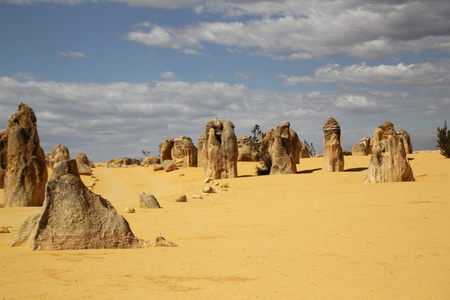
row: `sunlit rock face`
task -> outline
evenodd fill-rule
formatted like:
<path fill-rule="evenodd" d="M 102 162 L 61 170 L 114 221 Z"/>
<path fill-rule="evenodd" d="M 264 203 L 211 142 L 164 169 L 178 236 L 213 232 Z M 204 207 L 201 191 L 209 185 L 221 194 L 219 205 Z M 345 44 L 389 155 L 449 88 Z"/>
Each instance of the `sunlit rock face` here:
<path fill-rule="evenodd" d="M 339 124 L 335 119 L 330 117 L 327 121 L 323 127 L 324 135 L 324 155 L 325 171 L 332 172 L 340 172 L 344 170 L 344 157 L 340 141 L 341 134 L 341 130 Z"/>

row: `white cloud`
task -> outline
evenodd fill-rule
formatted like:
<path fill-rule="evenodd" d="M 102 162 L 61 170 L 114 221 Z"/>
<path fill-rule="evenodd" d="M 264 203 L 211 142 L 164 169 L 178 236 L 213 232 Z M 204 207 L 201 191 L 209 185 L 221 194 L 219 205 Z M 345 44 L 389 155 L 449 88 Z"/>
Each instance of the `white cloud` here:
<path fill-rule="evenodd" d="M 34 75 L 28 72 L 16 72 L 12 77 L 19 80 L 33 80 L 35 79 Z"/>
<path fill-rule="evenodd" d="M 323 82 L 336 82 L 352 84 L 387 86 L 412 87 L 450 86 L 450 63 L 444 60 L 439 63 L 441 64 L 421 63 L 408 65 L 401 63 L 394 65 L 385 65 L 369 66 L 364 62 L 360 64 L 347 66 L 343 68 L 338 64 L 330 64 L 324 67 L 317 69 L 313 77 L 303 76 L 289 76 L 283 73 L 277 76 L 283 79 L 283 84 L 288 85 L 294 85 Z"/>
<path fill-rule="evenodd" d="M 126 156 L 139 157 L 142 149 L 149 150 L 154 154 L 158 154 L 158 146 L 166 136 L 175 137 L 182 134 L 191 137 L 195 142 L 204 132 L 206 123 L 215 117 L 232 121 L 236 126 L 236 135 L 249 135 L 254 124 L 259 124 L 263 130 L 267 130 L 287 120 L 302 139 L 312 141 L 319 149 L 323 138 L 322 126 L 330 116 L 336 117 L 343 130 L 342 141 L 347 150 L 362 137 L 373 133 L 374 129 L 385 121 L 390 120 L 399 128 L 409 129 L 415 127 L 418 119 L 430 125 L 418 133 L 410 132 L 414 140 L 420 141 L 422 133 L 427 130 L 433 134 L 450 112 L 449 98 L 421 97 L 395 92 L 374 91 L 357 93 L 323 92 L 300 93 L 249 89 L 244 84 L 234 85 L 218 82 L 155 81 L 148 83 L 135 83 L 119 82 L 103 84 L 91 83 L 73 83 L 45 81 L 20 81 L 7 77 L 0 77 L 0 123 L 6 127 L 6 122 L 17 109 L 17 105 L 21 101 L 31 106 L 37 115 L 41 143 L 47 153 L 58 143 L 65 144 L 74 155 L 83 150 L 94 162 Z M 392 117 L 401 114 L 400 123 Z"/>
<path fill-rule="evenodd" d="M 174 80 L 178 80 L 182 77 L 170 71 L 166 71 L 166 72 L 161 73 L 158 75 L 162 78 L 169 80 L 176 81 Z"/>
<path fill-rule="evenodd" d="M 58 54 L 61 56 L 69 58 L 87 58 L 87 55 L 83 53 L 75 51 L 68 51 L 66 52 L 60 51 Z"/>

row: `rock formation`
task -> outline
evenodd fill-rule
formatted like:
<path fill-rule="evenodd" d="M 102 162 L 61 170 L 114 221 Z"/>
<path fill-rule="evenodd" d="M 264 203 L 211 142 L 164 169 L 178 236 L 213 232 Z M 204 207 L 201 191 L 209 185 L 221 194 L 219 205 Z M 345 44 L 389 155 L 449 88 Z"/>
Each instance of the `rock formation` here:
<path fill-rule="evenodd" d="M 173 146 L 171 152 L 172 161 L 174 160 L 178 168 L 185 167 L 197 167 L 197 153 L 198 151 L 196 147 L 195 147 L 191 138 L 182 135 L 173 139 Z"/>
<path fill-rule="evenodd" d="M 151 156 L 144 158 L 141 162 L 141 166 L 147 166 L 155 164 L 160 164 L 161 162 L 161 161 L 158 157 L 152 156 Z"/>
<path fill-rule="evenodd" d="M 207 155 L 205 146 L 206 144 L 206 137 L 205 135 L 201 135 L 198 139 L 198 146 L 197 165 L 199 167 L 203 167 L 203 169 L 206 165 L 206 159 Z"/>
<path fill-rule="evenodd" d="M 237 138 L 238 152 L 238 161 L 257 161 L 253 152 L 251 148 L 251 141 L 250 137 L 241 135 Z"/>
<path fill-rule="evenodd" d="M 269 148 L 269 153 L 272 159 L 272 165 L 270 175 L 279 174 L 293 174 L 297 173 L 296 164 L 294 160 L 291 134 L 289 122 L 284 122 L 275 129 L 276 130 L 270 132 L 271 139 L 273 138 L 272 144 Z"/>
<path fill-rule="evenodd" d="M 56 163 L 66 160 L 70 160 L 70 153 L 67 147 L 61 144 L 58 144 L 53 147 L 51 151 L 50 156 L 48 163 L 49 168 L 53 168 Z"/>
<path fill-rule="evenodd" d="M 292 153 L 294 160 L 295 163 L 298 164 L 300 163 L 300 158 L 310 158 L 310 155 L 308 150 L 305 144 L 302 143 L 299 138 L 297 133 L 291 128 L 290 127 L 290 132 L 292 148 Z"/>
<path fill-rule="evenodd" d="M 14 246 L 29 244 L 35 250 L 95 249 L 136 248 L 150 246 L 156 246 L 152 240 L 147 242 L 137 238 L 132 232 L 128 223 L 106 199 L 89 191 L 84 185 L 79 176 L 75 160 L 68 160 L 56 164 L 46 187 L 45 201 L 42 212 L 38 217 L 34 216 L 27 220 L 19 230 L 12 244 Z"/>
<path fill-rule="evenodd" d="M 411 142 L 410 136 L 408 132 L 406 130 L 402 129 L 401 129 L 397 131 L 397 136 L 398 134 L 401 138 L 402 137 L 406 153 L 408 154 L 412 154 L 413 152 L 413 148 Z"/>
<path fill-rule="evenodd" d="M 205 150 L 206 148 L 206 158 L 205 173 L 208 178 L 216 179 L 237 177 L 237 160 L 238 154 L 237 139 L 234 132 L 235 125 L 232 122 L 215 118 L 206 125 L 205 133 L 206 137 Z"/>
<path fill-rule="evenodd" d="M 358 144 L 356 144 L 352 147 L 352 151 L 351 151 L 353 156 L 366 156 L 372 153 L 371 149 L 371 145 L 370 138 L 368 137 L 363 137 Z"/>
<path fill-rule="evenodd" d="M 163 162 L 165 160 L 170 160 L 172 159 L 172 155 L 171 153 L 173 146 L 174 141 L 170 138 L 165 138 L 161 144 L 159 146 L 160 152 L 160 156 Z"/>
<path fill-rule="evenodd" d="M 161 208 L 159 203 L 155 197 L 154 195 L 146 195 L 144 191 L 143 193 L 140 194 L 139 201 L 139 207 L 142 208 Z"/>
<path fill-rule="evenodd" d="M 332 172 L 339 172 L 344 170 L 344 158 L 343 153 L 340 142 L 341 131 L 338 122 L 333 118 L 329 118 L 323 127 L 324 135 L 324 151 L 325 171 Z"/>
<path fill-rule="evenodd" d="M 7 145 L 8 133 L 8 129 L 3 129 L 5 130 L 0 131 L 0 189 L 4 189 L 4 181 L 6 173 L 7 165 Z"/>
<path fill-rule="evenodd" d="M 7 136 L 7 147 L 6 156 L 7 164 L 4 185 L 4 202 L 5 206 L 41 206 L 44 200 L 45 187 L 48 177 L 44 153 L 41 147 L 37 130 L 36 121 L 36 117 L 33 110 L 27 105 L 20 103 L 17 113 L 13 114 L 8 121 Z"/>
<path fill-rule="evenodd" d="M 164 160 L 162 164 L 163 168 L 166 172 L 170 172 L 176 170 L 177 170 L 177 166 L 175 161 L 171 160 Z"/>
<path fill-rule="evenodd" d="M 392 123 L 388 121 L 375 130 L 372 140 L 372 156 L 370 160 L 367 176 L 365 182 L 375 183 L 390 182 L 414 181 L 413 172 L 406 157 L 406 153 L 403 138 L 397 134 Z"/>
<path fill-rule="evenodd" d="M 84 152 L 81 152 L 76 155 L 76 160 L 78 171 L 80 175 L 91 175 L 93 174 L 91 169 L 90 166 L 91 164 L 88 158 Z"/>

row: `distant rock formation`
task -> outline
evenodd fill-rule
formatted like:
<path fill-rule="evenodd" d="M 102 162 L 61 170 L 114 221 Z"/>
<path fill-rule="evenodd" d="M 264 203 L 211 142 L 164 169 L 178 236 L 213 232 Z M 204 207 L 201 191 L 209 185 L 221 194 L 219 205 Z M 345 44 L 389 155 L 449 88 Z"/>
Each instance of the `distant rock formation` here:
<path fill-rule="evenodd" d="M 300 162 L 300 158 L 310 158 L 310 155 L 308 150 L 305 144 L 303 144 L 298 136 L 298 134 L 291 128 L 290 127 L 290 132 L 291 140 L 294 162 L 297 164 L 301 163 Z"/>
<path fill-rule="evenodd" d="M 172 156 L 171 152 L 173 147 L 174 142 L 172 138 L 166 137 L 163 141 L 159 146 L 160 152 L 160 156 L 162 160 L 162 161 L 167 160 L 172 160 Z"/>
<path fill-rule="evenodd" d="M 161 162 L 160 158 L 154 156 L 150 156 L 145 158 L 141 161 L 141 166 L 147 166 L 155 164 L 160 164 Z"/>
<path fill-rule="evenodd" d="M 206 137 L 206 142 L 204 146 L 206 150 L 205 169 L 206 176 L 213 179 L 230 178 L 237 177 L 237 164 L 238 152 L 237 139 L 234 132 L 235 125 L 232 122 L 215 118 L 206 125 L 205 133 Z"/>
<path fill-rule="evenodd" d="M 294 160 L 294 154 L 293 143 L 291 135 L 290 126 L 290 122 L 284 122 L 275 129 L 276 130 L 272 130 L 268 133 L 270 142 L 269 153 L 272 159 L 272 165 L 270 175 L 281 174 L 293 174 L 297 173 L 296 164 Z M 297 152 L 297 153 L 299 157 L 299 152 Z"/>
<path fill-rule="evenodd" d="M 206 159 L 207 155 L 205 145 L 206 141 L 206 137 L 205 135 L 201 135 L 198 139 L 198 147 L 197 166 L 199 167 L 203 167 L 203 169 L 206 165 Z"/>
<path fill-rule="evenodd" d="M 67 147 L 61 144 L 57 144 L 52 148 L 49 159 L 48 164 L 49 168 L 53 168 L 55 164 L 61 161 L 68 160 L 70 159 L 70 153 Z"/>
<path fill-rule="evenodd" d="M 98 249 L 116 249 L 137 248 L 151 246 L 157 246 L 156 240 L 152 241 L 144 241 L 136 237 L 131 230 L 127 221 L 119 214 L 109 201 L 93 193 L 86 188 L 80 178 L 75 160 L 68 160 L 56 164 L 46 187 L 45 200 L 42 213 L 29 218 L 19 230 L 11 245 L 13 246 L 28 245 L 34 250 Z"/>
<path fill-rule="evenodd" d="M 370 138 L 368 137 L 363 137 L 358 144 L 356 144 L 352 147 L 352 151 L 351 151 L 353 156 L 366 156 L 372 153 L 371 149 L 371 145 Z"/>
<path fill-rule="evenodd" d="M 191 138 L 182 135 L 173 139 L 173 144 L 172 148 L 171 153 L 172 160 L 174 160 L 178 168 L 187 167 L 197 167 L 197 161 L 198 151 L 193 142 Z"/>
<path fill-rule="evenodd" d="M 42 148 L 41 148 L 36 124 L 37 120 L 33 110 L 27 105 L 20 103 L 17 113 L 13 114 L 8 121 L 7 135 L 6 168 L 4 183 L 4 202 L 5 206 L 41 206 L 44 200 L 45 190 L 45 186 L 48 176 L 44 153 Z"/>
<path fill-rule="evenodd" d="M 5 130 L 0 131 L 0 189 L 4 189 L 4 181 L 6 173 L 7 165 L 7 145 L 8 133 L 8 129 L 3 129 Z"/>
<path fill-rule="evenodd" d="M 327 121 L 323 127 L 324 135 L 324 153 L 325 171 L 332 172 L 339 172 L 344 170 L 344 157 L 340 142 L 341 130 L 338 122 L 334 118 L 330 117 Z"/>
<path fill-rule="evenodd" d="M 107 162 L 106 165 L 108 167 L 126 167 L 130 165 L 132 165 L 133 161 L 131 158 L 121 158 L 117 159 L 113 159 Z"/>
<path fill-rule="evenodd" d="M 258 161 L 255 157 L 255 155 L 252 151 L 251 146 L 251 142 L 250 137 L 241 135 L 237 138 L 238 152 L 238 161 Z"/>
<path fill-rule="evenodd" d="M 413 172 L 407 159 L 403 138 L 397 134 L 392 123 L 388 121 L 375 130 L 372 140 L 372 156 L 370 160 L 367 176 L 365 182 L 374 183 L 393 182 L 410 181 L 414 181 Z"/>
<path fill-rule="evenodd" d="M 166 172 L 170 172 L 176 170 L 177 168 L 176 162 L 172 160 L 164 160 L 162 164 L 163 168 Z"/>
<path fill-rule="evenodd" d="M 402 129 L 401 129 L 397 131 L 397 136 L 398 134 L 401 138 L 402 137 L 406 153 L 408 154 L 412 154 L 413 152 L 413 148 L 411 142 L 410 136 L 408 132 L 406 130 Z"/>
<path fill-rule="evenodd" d="M 81 152 L 76 155 L 76 160 L 78 171 L 80 175 L 91 175 L 93 174 L 91 169 L 90 167 L 91 163 L 88 158 L 84 152 Z"/>

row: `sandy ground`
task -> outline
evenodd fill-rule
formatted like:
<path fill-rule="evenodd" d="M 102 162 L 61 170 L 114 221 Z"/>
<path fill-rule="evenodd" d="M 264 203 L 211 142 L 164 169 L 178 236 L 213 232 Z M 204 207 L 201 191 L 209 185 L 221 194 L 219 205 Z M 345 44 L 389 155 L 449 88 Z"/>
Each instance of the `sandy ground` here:
<path fill-rule="evenodd" d="M 154 248 L 130 250 L 34 251 L 29 249 L 9 247 L 9 242 L 27 216 L 40 212 L 40 208 L 0 208 L 0 226 L 12 226 L 9 234 L 0 234 L 0 299 L 75 299 L 84 298 L 107 299 L 257 299 L 450 299 L 450 160 L 435 152 L 408 155 L 416 178 L 416 182 L 379 184 L 364 184 L 369 157 L 345 157 L 345 173 L 327 173 L 323 171 L 323 158 L 302 159 L 296 175 L 254 176 L 255 163 L 239 163 L 239 178 L 218 181 L 229 184 L 230 188 L 199 200 L 191 199 L 191 195 L 201 193 L 204 176 L 201 168 L 182 169 L 168 173 L 137 167 L 116 169 L 96 168 L 93 173 L 99 180 L 93 191 L 110 200 L 120 213 L 128 206 L 136 207 L 136 214 L 124 214 L 136 236 L 143 239 L 152 239 L 159 235 L 178 244 L 178 248 Z M 138 199 L 141 192 L 155 195 L 163 209 L 138 209 Z M 188 203 L 175 203 L 172 198 L 181 193 L 188 195 Z M 88 184 L 92 179 L 86 175 L 83 179 Z"/>

